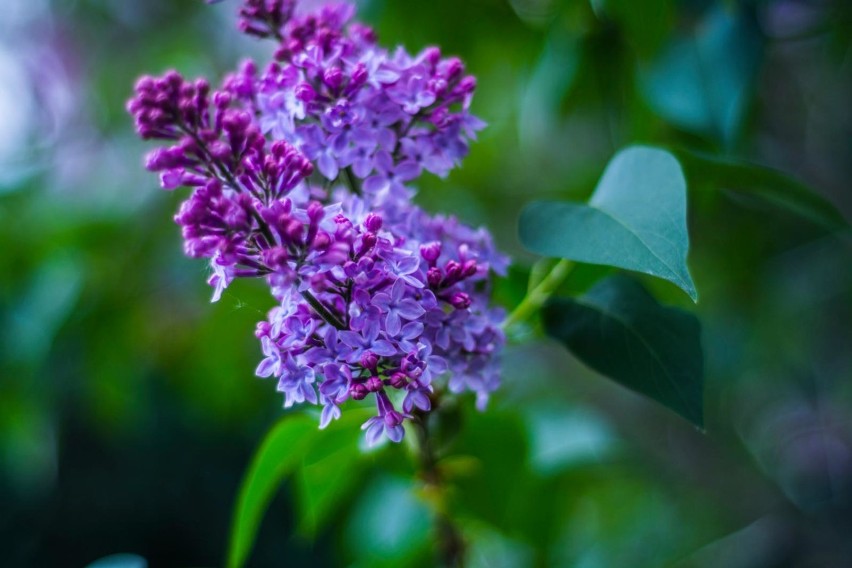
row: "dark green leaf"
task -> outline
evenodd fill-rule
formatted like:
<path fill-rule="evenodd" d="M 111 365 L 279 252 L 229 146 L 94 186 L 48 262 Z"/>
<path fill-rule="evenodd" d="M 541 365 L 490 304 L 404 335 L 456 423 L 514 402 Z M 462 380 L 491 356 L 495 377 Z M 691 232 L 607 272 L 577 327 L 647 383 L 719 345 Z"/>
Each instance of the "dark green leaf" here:
<path fill-rule="evenodd" d="M 255 455 L 242 484 L 233 517 L 228 557 L 228 567 L 235 568 L 243 565 L 252 549 L 259 524 L 274 493 L 284 478 L 294 470 L 315 438 L 318 432 L 316 419 L 303 415 L 291 415 L 283 419 L 269 432 Z"/>
<path fill-rule="evenodd" d="M 697 300 L 697 293 L 686 264 L 689 242 L 686 221 L 686 183 L 680 166 L 675 158 L 664 150 L 637 146 L 622 150 L 611 160 L 588 205 L 559 202 L 533 202 L 522 212 L 519 228 L 520 241 L 530 250 L 545 256 L 560 257 L 582 262 L 612 266 L 645 273 L 671 281 Z"/>
<path fill-rule="evenodd" d="M 681 162 L 693 188 L 707 186 L 717 189 L 729 189 L 748 195 L 754 195 L 805 218 L 830 231 L 840 230 L 850 227 L 839 211 L 830 203 L 806 185 L 779 171 L 757 165 L 685 150 L 673 150 Z M 700 181 L 704 183 L 691 183 Z"/>
<path fill-rule="evenodd" d="M 758 31 L 742 8 L 729 9 L 720 5 L 713 8 L 698 26 L 694 36 L 674 38 L 656 61 L 640 69 L 639 82 L 641 90 L 652 109 L 662 117 L 675 125 L 690 131 L 711 136 L 730 146 L 739 131 L 751 86 L 760 60 L 762 43 Z"/>
<path fill-rule="evenodd" d="M 560 298 L 552 299 L 541 312 L 546 333 L 561 342 L 588 366 L 627 387 L 652 398 L 699 426 L 703 427 L 703 355 L 700 339 L 700 324 L 695 316 L 678 309 L 661 306 L 642 286 L 632 279 L 619 275 L 602 280 L 586 294 L 576 299 Z"/>

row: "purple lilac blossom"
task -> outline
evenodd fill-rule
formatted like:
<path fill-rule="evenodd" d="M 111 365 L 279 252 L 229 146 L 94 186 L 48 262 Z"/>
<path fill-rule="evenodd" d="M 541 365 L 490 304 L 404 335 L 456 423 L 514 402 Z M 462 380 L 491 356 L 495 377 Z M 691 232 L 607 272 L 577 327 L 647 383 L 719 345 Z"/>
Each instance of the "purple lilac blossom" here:
<path fill-rule="evenodd" d="M 293 0 L 245 0 L 240 10 L 239 28 L 249 35 L 273 39 L 277 45 L 273 61 L 263 70 L 248 60 L 215 91 L 205 80 L 188 81 L 176 72 L 140 79 L 128 107 L 141 137 L 170 141 L 147 156 L 147 168 L 160 173 L 163 188 L 192 187 L 174 219 L 182 229 L 186 255 L 210 259 L 215 302 L 236 277 L 264 278 L 278 304 L 255 329 L 264 356 L 256 370 L 257 377 L 276 377 L 287 407 L 303 403 L 322 405 L 321 428 L 341 416 L 341 403 L 373 398 L 378 413 L 362 426 L 371 445 L 384 437 L 398 443 L 404 436 L 403 421 L 431 409 L 435 388 L 455 393 L 474 391 L 480 409 L 499 384 L 499 356 L 504 343 L 502 310 L 489 306 L 491 274 L 505 274 L 507 259 L 496 251 L 488 231 L 466 226 L 452 217 L 429 215 L 411 202 L 415 190 L 408 184 L 426 171 L 444 177 L 466 155 L 469 142 L 485 124 L 468 112 L 476 81 L 457 58 L 445 58 L 435 46 L 411 56 L 401 47 L 389 52 L 378 46 L 372 29 L 351 21 L 355 8 L 344 3 L 301 14 Z"/>

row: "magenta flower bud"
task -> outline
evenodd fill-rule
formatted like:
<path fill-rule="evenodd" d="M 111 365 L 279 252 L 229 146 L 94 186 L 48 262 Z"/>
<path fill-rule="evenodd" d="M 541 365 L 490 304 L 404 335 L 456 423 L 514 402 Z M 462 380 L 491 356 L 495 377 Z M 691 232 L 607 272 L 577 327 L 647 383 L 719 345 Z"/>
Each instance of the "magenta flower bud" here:
<path fill-rule="evenodd" d="M 405 374 L 400 372 L 397 372 L 392 374 L 388 381 L 391 386 L 398 389 L 404 388 L 407 384 L 407 378 Z"/>
<path fill-rule="evenodd" d="M 210 84 L 206 79 L 202 78 L 195 79 L 194 87 L 197 92 L 203 95 L 209 93 L 210 88 Z"/>
<path fill-rule="evenodd" d="M 349 389 L 350 396 L 355 400 L 363 400 L 370 392 L 367 388 L 363 383 L 353 383 Z"/>
<path fill-rule="evenodd" d="M 254 332 L 256 338 L 260 339 L 262 337 L 271 335 L 271 324 L 267 321 L 261 321 L 256 325 L 255 334 Z"/>
<path fill-rule="evenodd" d="M 227 112 L 223 120 L 223 126 L 226 131 L 231 132 L 241 132 L 246 130 L 251 123 L 252 118 L 250 114 L 244 111 L 238 111 L 232 110 Z"/>
<path fill-rule="evenodd" d="M 457 261 L 451 260 L 445 264 L 446 280 L 449 282 L 453 283 L 457 282 L 460 278 L 462 274 L 462 267 Z"/>
<path fill-rule="evenodd" d="M 457 292 L 451 296 L 449 301 L 451 305 L 457 309 L 466 309 L 470 306 L 472 301 L 469 295 L 463 292 Z"/>
<path fill-rule="evenodd" d="M 314 238 L 312 244 L 315 249 L 320 250 L 324 250 L 328 248 L 331 242 L 331 237 L 325 231 L 320 231 Z"/>
<path fill-rule="evenodd" d="M 381 379 L 376 376 L 372 376 L 365 381 L 365 386 L 369 392 L 380 392 L 383 388 L 383 383 Z"/>
<path fill-rule="evenodd" d="M 443 277 L 440 269 L 436 267 L 430 267 L 427 272 L 427 281 L 430 287 L 437 288 L 441 284 Z"/>
<path fill-rule="evenodd" d="M 356 258 L 361 258 L 371 250 L 375 245 L 377 241 L 377 236 L 373 233 L 366 233 L 362 238 L 362 242 L 356 255 L 355 254 Z"/>
<path fill-rule="evenodd" d="M 462 273 L 464 277 L 469 277 L 475 275 L 477 271 L 478 267 L 476 261 L 471 259 L 464 262 L 462 269 Z"/>
<path fill-rule="evenodd" d="M 175 70 L 173 69 L 166 72 L 163 77 L 164 85 L 166 86 L 170 86 L 176 89 L 180 87 L 183 82 L 183 77 Z"/>
<path fill-rule="evenodd" d="M 369 213 L 366 217 L 364 223 L 364 227 L 369 231 L 373 233 L 378 232 L 382 228 L 383 220 L 381 216 L 377 214 L 373 213 Z"/>
<path fill-rule="evenodd" d="M 366 66 L 362 63 L 358 63 L 352 71 L 351 74 L 349 83 L 347 86 L 347 93 L 351 93 L 355 91 L 365 84 L 368 78 L 368 72 Z"/>
<path fill-rule="evenodd" d="M 263 251 L 262 256 L 263 263 L 270 268 L 275 269 L 286 266 L 288 258 L 286 250 L 282 247 L 271 247 Z"/>
<path fill-rule="evenodd" d="M 139 92 L 144 91 L 150 91 L 154 89 L 156 84 L 155 80 L 152 76 L 148 75 L 142 75 L 136 82 L 134 87 L 135 91 Z"/>
<path fill-rule="evenodd" d="M 304 227 L 302 223 L 295 219 L 289 219 L 284 229 L 284 235 L 289 242 L 294 243 L 300 243 L 304 229 Z"/>
<path fill-rule="evenodd" d="M 434 66 L 440 61 L 441 57 L 441 52 L 439 48 L 435 46 L 429 46 L 423 51 L 424 58 L 430 65 Z"/>
<path fill-rule="evenodd" d="M 232 154 L 232 150 L 230 146 L 226 143 L 220 140 L 218 140 L 208 145 L 208 149 L 211 155 L 215 158 L 221 160 L 228 158 Z"/>
<path fill-rule="evenodd" d="M 460 59 L 454 57 L 446 60 L 443 64 L 444 75 L 448 82 L 452 82 L 458 78 L 464 71 L 464 66 Z"/>
<path fill-rule="evenodd" d="M 473 75 L 468 75 L 463 78 L 459 83 L 455 90 L 455 92 L 461 95 L 466 95 L 470 94 L 475 90 L 476 86 L 476 79 Z"/>
<path fill-rule="evenodd" d="M 340 69 L 336 67 L 332 67 L 325 70 L 322 75 L 322 82 L 333 92 L 337 92 L 342 84 L 344 77 Z"/>
<path fill-rule="evenodd" d="M 378 364 L 378 356 L 370 351 L 365 351 L 362 355 L 360 359 L 360 364 L 365 368 L 374 371 Z"/>
<path fill-rule="evenodd" d="M 213 102 L 216 107 L 221 109 L 227 107 L 231 104 L 232 100 L 230 93 L 223 91 L 217 91 L 213 97 Z"/>
<path fill-rule="evenodd" d="M 439 97 L 444 95 L 448 89 L 448 85 L 446 81 L 442 79 L 434 79 L 429 81 L 428 85 L 428 89 L 432 92 Z"/>
<path fill-rule="evenodd" d="M 428 262 L 430 266 L 434 266 L 441 253 L 441 243 L 437 241 L 427 243 L 420 246 L 420 251 L 422 258 Z"/>
<path fill-rule="evenodd" d="M 312 86 L 308 83 L 303 82 L 297 85 L 295 89 L 295 95 L 298 100 L 308 103 L 314 101 L 317 95 L 315 91 Z"/>
<path fill-rule="evenodd" d="M 324 213 L 324 209 L 321 203 L 316 201 L 312 201 L 308 206 L 307 211 L 307 215 L 311 222 L 315 223 L 319 221 L 322 217 Z"/>

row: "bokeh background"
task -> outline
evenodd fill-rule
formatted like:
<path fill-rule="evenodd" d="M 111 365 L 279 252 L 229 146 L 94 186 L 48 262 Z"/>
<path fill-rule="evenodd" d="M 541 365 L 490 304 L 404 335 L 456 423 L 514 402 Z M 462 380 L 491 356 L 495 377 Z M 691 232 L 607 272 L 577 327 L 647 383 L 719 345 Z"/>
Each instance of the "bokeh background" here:
<path fill-rule="evenodd" d="M 246 465 L 265 431 L 283 415 L 274 385 L 252 376 L 260 352 L 251 330 L 271 305 L 262 285 L 240 281 L 211 306 L 205 265 L 185 258 L 171 217 L 180 197 L 157 190 L 157 180 L 141 168 L 146 145 L 136 139 L 123 105 L 138 74 L 176 68 L 185 74 L 219 77 L 246 55 L 266 59 L 271 48 L 235 32 L 236 0 L 209 5 L 199 0 L 3 0 L 0 18 L 0 566 L 77 567 L 118 551 L 140 554 L 154 567 L 222 565 L 233 503 Z M 696 307 L 672 285 L 645 280 L 663 302 L 696 311 L 702 320 L 706 355 L 706 433 L 586 369 L 556 344 L 539 338 L 509 348 L 503 386 L 484 415 L 460 405 L 453 509 L 470 541 L 473 566 L 684 567 L 850 566 L 852 551 L 852 260 L 849 244 L 802 219 L 766 204 L 690 179 L 690 265 L 702 299 Z M 635 142 L 698 150 L 776 167 L 804 181 L 852 218 L 852 8 L 847 0 L 704 1 L 700 0 L 363 0 L 358 9 L 387 45 L 401 43 L 414 52 L 431 43 L 463 58 L 480 82 L 473 109 L 489 123 L 462 169 L 445 179 L 421 179 L 419 203 L 492 229 L 500 246 L 513 256 L 518 282 L 535 259 L 522 251 L 514 232 L 519 209 L 532 198 L 585 199 L 614 151 Z M 350 480 L 317 528 L 305 529 L 297 484 L 287 482 L 265 517 L 249 566 L 430 565 L 430 514 L 411 488 L 412 459 L 404 448 L 387 448 L 363 465 L 337 464 Z M 508 304 L 518 299 L 512 282 L 503 282 L 498 297 Z M 581 270 L 565 284 L 568 293 L 589 285 Z"/>

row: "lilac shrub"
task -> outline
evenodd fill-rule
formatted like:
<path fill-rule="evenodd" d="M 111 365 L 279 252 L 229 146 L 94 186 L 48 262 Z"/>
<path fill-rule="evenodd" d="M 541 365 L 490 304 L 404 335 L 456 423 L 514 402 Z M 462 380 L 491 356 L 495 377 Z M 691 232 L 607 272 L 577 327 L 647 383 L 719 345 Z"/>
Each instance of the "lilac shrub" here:
<path fill-rule="evenodd" d="M 189 81 L 173 70 L 160 77 L 141 77 L 128 107 L 141 137 L 169 141 L 149 154 L 146 168 L 159 173 L 163 189 L 193 188 L 174 218 L 182 231 L 187 256 L 209 258 L 214 302 L 236 277 L 264 278 L 277 304 L 255 330 L 264 354 L 255 374 L 276 379 L 286 407 L 304 403 L 322 406 L 320 428 L 339 417 L 345 401 L 373 398 L 378 413 L 362 426 L 371 445 L 384 436 L 397 443 L 404 437 L 403 421 L 430 410 L 436 391 L 473 392 L 481 409 L 499 383 L 499 355 L 504 343 L 502 310 L 489 306 L 491 276 L 505 272 L 507 260 L 496 251 L 488 231 L 469 227 L 450 216 L 428 214 L 412 202 L 415 191 L 411 183 L 426 172 L 445 177 L 468 153 L 468 144 L 485 124 L 468 112 L 476 82 L 458 58 L 446 57 L 433 46 L 413 56 L 400 47 L 390 52 L 378 46 L 373 29 L 352 21 L 354 7 L 341 3 L 301 15 L 292 0 L 247 0 L 240 10 L 240 27 L 245 33 L 277 42 L 273 60 L 263 68 L 247 60 L 215 90 L 204 79 Z"/>

